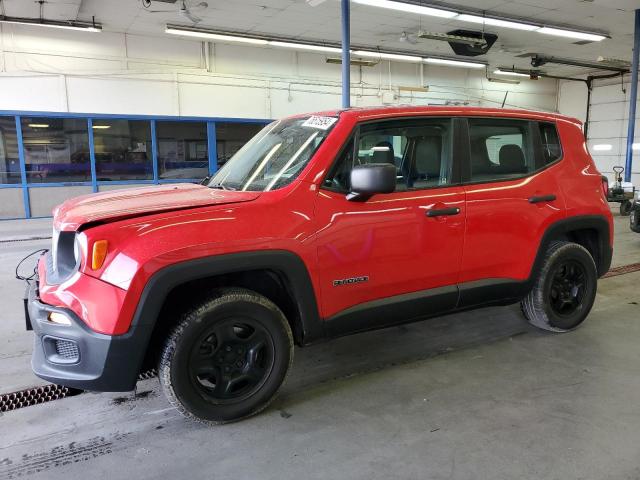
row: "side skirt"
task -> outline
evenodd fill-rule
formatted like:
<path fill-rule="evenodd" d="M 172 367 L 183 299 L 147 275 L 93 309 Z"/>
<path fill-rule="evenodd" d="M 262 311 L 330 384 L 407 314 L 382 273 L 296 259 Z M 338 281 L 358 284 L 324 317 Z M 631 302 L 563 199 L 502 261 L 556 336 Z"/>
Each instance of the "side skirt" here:
<path fill-rule="evenodd" d="M 386 298 L 357 305 L 324 320 L 326 340 L 351 334 L 390 327 L 396 325 L 424 320 L 434 317 L 487 306 L 508 305 L 519 302 L 528 291 L 529 283 L 505 279 L 490 279 L 454 286 L 449 286 L 425 290 Z"/>

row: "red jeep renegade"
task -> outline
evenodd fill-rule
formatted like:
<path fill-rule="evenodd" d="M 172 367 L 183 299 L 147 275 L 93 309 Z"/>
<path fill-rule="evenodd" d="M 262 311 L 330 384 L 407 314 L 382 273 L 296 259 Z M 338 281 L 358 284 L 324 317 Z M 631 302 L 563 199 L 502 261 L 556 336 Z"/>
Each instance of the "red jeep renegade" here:
<path fill-rule="evenodd" d="M 574 329 L 585 319 L 593 305 L 598 278 L 608 270 L 612 255 L 613 220 L 603 191 L 603 180 L 588 152 L 579 121 L 557 115 L 524 111 L 450 107 L 400 107 L 341 110 L 293 117 L 268 124 L 205 184 L 166 185 L 90 195 L 67 201 L 55 210 L 53 247 L 39 259 L 37 280 L 28 289 L 28 314 L 36 334 L 32 365 L 36 374 L 49 381 L 86 390 L 132 391 L 140 372 L 157 366 L 162 387 L 170 402 L 184 415 L 210 424 L 238 420 L 266 408 L 282 384 L 293 360 L 294 344 L 305 345 L 322 340 L 477 307 L 521 303 L 523 314 L 535 326 L 558 333 Z"/>

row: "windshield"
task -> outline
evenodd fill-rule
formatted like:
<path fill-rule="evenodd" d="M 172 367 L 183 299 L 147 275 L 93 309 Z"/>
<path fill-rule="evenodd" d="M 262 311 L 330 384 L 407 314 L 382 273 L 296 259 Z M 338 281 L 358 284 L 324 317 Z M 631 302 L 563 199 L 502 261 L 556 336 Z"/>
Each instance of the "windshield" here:
<path fill-rule="evenodd" d="M 292 182 L 308 163 L 337 120 L 337 117 L 326 117 L 313 116 L 276 121 L 268 125 L 239 150 L 219 171 L 208 183 L 208 187 L 242 191 L 267 191 L 280 188 Z"/>

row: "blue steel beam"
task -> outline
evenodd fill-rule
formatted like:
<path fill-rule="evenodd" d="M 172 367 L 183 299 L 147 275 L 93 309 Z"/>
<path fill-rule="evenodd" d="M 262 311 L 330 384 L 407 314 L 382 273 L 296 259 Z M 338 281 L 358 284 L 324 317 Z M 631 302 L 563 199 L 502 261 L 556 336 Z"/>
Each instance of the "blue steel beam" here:
<path fill-rule="evenodd" d="M 630 183 L 631 179 L 633 154 L 633 146 L 635 134 L 636 105 L 637 101 L 638 74 L 640 55 L 640 9 L 636 9 L 635 14 L 634 45 L 633 50 L 631 88 L 629 103 L 629 114 L 626 152 L 625 175 L 625 181 Z"/>
<path fill-rule="evenodd" d="M 341 0 L 341 7 L 342 12 L 341 16 L 342 28 L 342 57 L 341 61 L 342 65 L 342 108 L 350 108 L 350 0 Z"/>

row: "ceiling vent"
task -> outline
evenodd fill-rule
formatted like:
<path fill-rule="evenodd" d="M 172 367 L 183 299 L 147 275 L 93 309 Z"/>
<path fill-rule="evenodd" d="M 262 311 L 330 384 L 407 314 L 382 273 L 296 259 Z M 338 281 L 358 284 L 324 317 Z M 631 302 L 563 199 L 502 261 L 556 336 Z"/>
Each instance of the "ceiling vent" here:
<path fill-rule="evenodd" d="M 446 33 L 449 35 L 458 36 L 468 38 L 474 38 L 479 40 L 478 44 L 461 43 L 454 41 L 449 41 L 449 44 L 454 52 L 458 55 L 467 56 L 476 56 L 486 54 L 497 40 L 498 36 L 494 34 L 482 32 L 459 29 L 452 31 Z"/>

